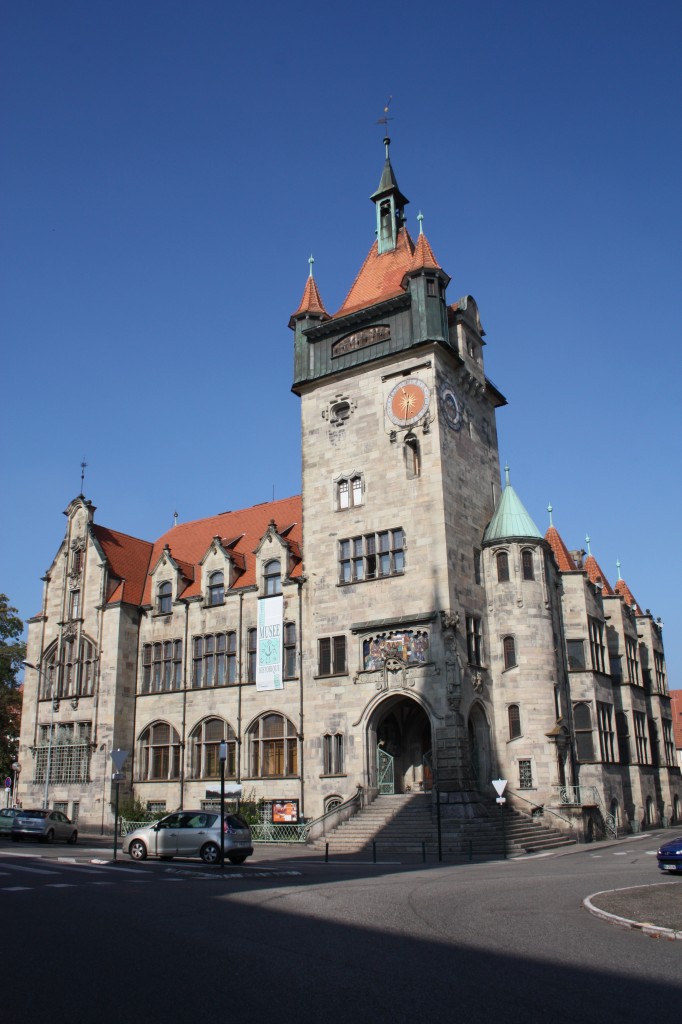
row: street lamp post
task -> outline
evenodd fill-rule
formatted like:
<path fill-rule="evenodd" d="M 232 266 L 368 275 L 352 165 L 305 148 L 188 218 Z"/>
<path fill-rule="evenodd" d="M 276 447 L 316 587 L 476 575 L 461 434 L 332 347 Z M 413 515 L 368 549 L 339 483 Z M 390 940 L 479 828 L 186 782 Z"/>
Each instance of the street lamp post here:
<path fill-rule="evenodd" d="M 220 866 L 224 871 L 225 861 L 224 851 L 225 849 L 225 768 L 227 757 L 227 743 L 224 739 L 219 745 L 220 779 L 220 860 Z"/>
<path fill-rule="evenodd" d="M 117 861 L 118 816 L 119 804 L 119 792 L 120 782 L 125 780 L 125 775 L 122 769 L 124 763 L 128 756 L 128 751 L 118 748 L 111 751 L 110 756 L 115 770 L 112 774 L 112 780 L 115 784 L 115 803 L 114 826 L 114 836 L 113 859 Z"/>
<path fill-rule="evenodd" d="M 49 789 L 51 769 L 53 741 L 54 733 L 54 714 L 55 708 L 54 687 L 52 682 L 50 685 L 50 706 L 51 710 L 50 721 L 50 728 L 48 742 L 47 761 L 45 777 L 44 796 L 44 808 L 48 810 L 49 802 Z M 34 664 L 26 661 L 22 663 L 26 667 L 36 671 L 38 675 L 38 686 L 40 690 L 41 679 L 44 678 L 42 670 Z"/>
<path fill-rule="evenodd" d="M 506 830 L 504 812 L 504 806 L 506 799 L 503 795 L 505 789 L 507 785 L 507 780 L 499 778 L 495 780 L 492 780 L 492 784 L 498 794 L 496 802 L 500 807 L 501 814 L 502 830 L 503 859 L 507 859 L 506 838 Z"/>

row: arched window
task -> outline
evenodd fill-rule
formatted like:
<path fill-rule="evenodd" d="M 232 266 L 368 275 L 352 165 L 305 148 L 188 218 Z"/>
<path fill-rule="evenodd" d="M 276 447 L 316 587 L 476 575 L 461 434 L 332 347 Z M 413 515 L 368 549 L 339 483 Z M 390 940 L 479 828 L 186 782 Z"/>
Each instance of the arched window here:
<path fill-rule="evenodd" d="M 248 746 L 250 773 L 253 777 L 279 777 L 296 775 L 298 768 L 298 741 L 295 727 L 285 716 L 275 713 L 270 713 L 262 716 L 253 723 L 248 732 Z"/>
<path fill-rule="evenodd" d="M 336 485 L 336 503 L 339 510 L 360 506 L 363 501 L 363 481 L 361 475 L 356 474 L 351 477 L 343 477 L 337 480 Z"/>
<path fill-rule="evenodd" d="M 227 757 L 225 764 L 225 777 L 236 778 L 236 736 L 231 726 L 220 718 L 214 717 L 203 720 L 190 732 L 190 777 L 195 779 L 216 778 L 220 776 L 219 748 L 222 741 L 226 741 Z"/>
<path fill-rule="evenodd" d="M 89 695 L 94 691 L 96 658 L 97 654 L 95 645 L 83 634 L 78 642 L 75 637 L 65 637 L 61 649 L 61 658 L 59 646 L 56 642 L 44 655 L 40 676 L 40 694 L 43 699 Z"/>
<path fill-rule="evenodd" d="M 167 581 L 159 584 L 157 591 L 157 614 L 168 614 L 172 612 L 172 586 L 171 582 Z"/>
<path fill-rule="evenodd" d="M 497 573 L 498 582 L 508 582 L 510 577 L 509 570 L 509 562 L 508 553 L 505 551 L 499 551 L 496 557 Z"/>
<path fill-rule="evenodd" d="M 263 580 L 264 592 L 266 596 L 270 596 L 277 595 L 282 593 L 281 580 L 281 564 L 279 559 L 274 559 L 265 563 L 263 571 Z"/>
<path fill-rule="evenodd" d="M 594 749 L 592 729 L 591 711 L 589 705 L 585 703 L 579 703 L 574 706 L 574 723 L 576 742 L 576 750 L 579 761 L 584 762 L 594 761 Z"/>
<path fill-rule="evenodd" d="M 521 736 L 520 708 L 518 704 L 512 704 L 508 706 L 508 713 L 509 735 L 510 740 Z"/>
<path fill-rule="evenodd" d="M 503 640 L 503 645 L 504 667 L 506 669 L 516 666 L 517 662 L 515 640 L 513 636 L 506 636 Z"/>
<path fill-rule="evenodd" d="M 341 797 L 337 795 L 333 795 L 326 798 L 324 804 L 324 812 L 327 813 L 333 810 L 337 807 L 341 805 L 343 801 Z"/>
<path fill-rule="evenodd" d="M 158 722 L 151 725 L 141 734 L 139 744 L 139 780 L 171 780 L 180 778 L 180 742 L 178 734 L 172 726 L 164 722 Z"/>
<path fill-rule="evenodd" d="M 208 602 L 210 606 L 223 605 L 225 598 L 224 575 L 223 571 L 215 571 L 209 575 L 208 596 Z"/>
<path fill-rule="evenodd" d="M 535 580 L 534 563 L 534 559 L 532 550 L 528 549 L 522 550 L 522 576 L 524 580 Z"/>

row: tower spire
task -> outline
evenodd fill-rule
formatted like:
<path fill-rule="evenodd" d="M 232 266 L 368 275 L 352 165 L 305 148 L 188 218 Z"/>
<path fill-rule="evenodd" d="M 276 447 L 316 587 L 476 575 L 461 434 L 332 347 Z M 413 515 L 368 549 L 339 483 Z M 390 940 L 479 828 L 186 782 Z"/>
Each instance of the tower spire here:
<path fill-rule="evenodd" d="M 405 220 L 404 207 L 410 202 L 400 191 L 391 163 L 389 149 L 391 140 L 387 134 L 383 140 L 385 147 L 385 162 L 379 185 L 371 199 L 375 204 L 376 210 L 378 254 L 395 250 L 397 246 L 398 234 Z"/>

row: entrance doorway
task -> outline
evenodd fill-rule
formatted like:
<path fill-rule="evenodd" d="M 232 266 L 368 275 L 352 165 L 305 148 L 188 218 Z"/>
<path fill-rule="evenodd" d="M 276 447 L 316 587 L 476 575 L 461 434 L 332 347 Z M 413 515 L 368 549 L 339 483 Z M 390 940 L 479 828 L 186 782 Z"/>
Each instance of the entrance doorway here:
<path fill-rule="evenodd" d="M 475 785 L 479 792 L 488 792 L 493 777 L 490 729 L 486 715 L 480 703 L 475 703 L 471 708 L 468 721 L 468 733 L 470 756 L 470 765 Z"/>
<path fill-rule="evenodd" d="M 430 769 L 425 764 L 425 756 L 430 753 L 432 745 L 430 721 L 423 707 L 413 699 L 401 696 L 389 698 L 378 707 L 371 719 L 369 728 L 370 752 L 374 746 L 373 766 L 374 782 L 382 793 L 422 792 L 430 774 Z"/>

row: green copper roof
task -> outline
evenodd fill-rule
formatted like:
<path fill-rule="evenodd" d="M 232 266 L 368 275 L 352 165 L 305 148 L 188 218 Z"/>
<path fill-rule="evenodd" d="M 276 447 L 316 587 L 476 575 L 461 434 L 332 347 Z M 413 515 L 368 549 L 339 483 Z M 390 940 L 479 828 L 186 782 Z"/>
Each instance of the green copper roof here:
<path fill-rule="evenodd" d="M 517 538 L 531 538 L 542 539 L 542 535 L 520 500 L 509 481 L 509 468 L 505 466 L 506 484 L 494 514 L 484 533 L 483 543 L 490 543 Z"/>

